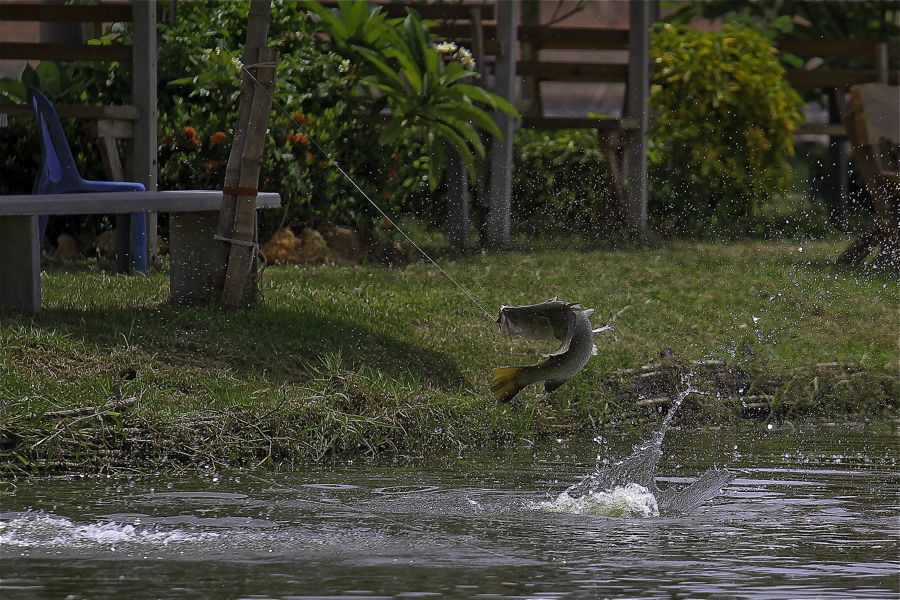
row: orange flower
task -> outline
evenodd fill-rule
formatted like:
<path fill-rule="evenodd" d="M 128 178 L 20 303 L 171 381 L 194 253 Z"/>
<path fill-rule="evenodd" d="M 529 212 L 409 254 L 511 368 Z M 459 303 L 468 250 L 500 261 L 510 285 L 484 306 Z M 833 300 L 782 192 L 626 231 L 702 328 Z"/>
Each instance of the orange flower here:
<path fill-rule="evenodd" d="M 210 145 L 215 146 L 223 144 L 226 138 L 226 134 L 222 131 L 217 131 L 210 136 L 209 141 Z"/>
<path fill-rule="evenodd" d="M 391 168 L 389 172 L 389 178 L 392 179 L 396 179 L 400 176 L 399 175 L 398 169 L 395 168 Z"/>
<path fill-rule="evenodd" d="M 292 136 L 292 140 L 295 144 L 308 145 L 308 138 L 305 134 L 301 133 L 297 133 Z"/>
<path fill-rule="evenodd" d="M 184 148 L 191 150 L 195 150 L 200 147 L 200 142 L 198 138 L 196 129 L 190 126 L 187 126 L 182 129 L 182 132 L 187 139 L 184 144 Z"/>
<path fill-rule="evenodd" d="M 305 154 L 306 161 L 309 163 L 313 163 L 315 159 L 314 153 L 307 151 Z"/>
<path fill-rule="evenodd" d="M 297 111 L 291 114 L 291 116 L 294 121 L 303 125 L 309 127 L 313 125 L 313 120 L 301 112 Z"/>

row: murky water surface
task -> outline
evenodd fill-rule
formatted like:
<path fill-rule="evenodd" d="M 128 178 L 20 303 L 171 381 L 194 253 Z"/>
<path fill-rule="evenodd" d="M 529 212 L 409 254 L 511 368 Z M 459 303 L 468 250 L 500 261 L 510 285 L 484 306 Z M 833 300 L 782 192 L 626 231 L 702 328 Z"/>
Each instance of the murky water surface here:
<path fill-rule="evenodd" d="M 45 479 L 21 484 L 14 493 L 0 496 L 0 594 L 4 599 L 43 597 L 95 598 L 220 597 L 269 598 L 558 598 L 640 597 L 645 598 L 897 598 L 900 591 L 898 551 L 898 441 L 892 434 L 863 427 L 749 428 L 727 430 L 670 430 L 655 481 L 659 488 L 681 489 L 711 466 L 729 467 L 738 475 L 721 493 L 685 515 L 618 518 L 544 510 L 569 486 L 595 470 L 598 457 L 625 457 L 640 437 L 623 434 L 601 446 L 590 440 L 570 440 L 499 454 L 332 465 L 282 473 L 216 473 L 188 478 Z"/>

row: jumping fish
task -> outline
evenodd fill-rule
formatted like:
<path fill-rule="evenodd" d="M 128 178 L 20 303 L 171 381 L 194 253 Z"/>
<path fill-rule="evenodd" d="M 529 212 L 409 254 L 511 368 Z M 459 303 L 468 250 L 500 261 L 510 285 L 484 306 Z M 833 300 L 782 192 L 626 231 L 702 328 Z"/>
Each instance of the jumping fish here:
<path fill-rule="evenodd" d="M 491 388 L 499 402 L 508 402 L 527 385 L 543 381 L 545 391 L 549 393 L 557 389 L 584 367 L 592 355 L 598 352 L 592 335 L 612 329 L 611 325 L 593 329 L 589 318 L 595 309 L 583 309 L 579 304 L 562 301 L 553 298 L 545 302 L 533 305 L 501 306 L 497 321 L 503 334 L 518 335 L 537 340 L 558 340 L 562 343 L 557 350 L 546 356 L 544 360 L 535 365 L 516 367 L 502 367 L 493 369 L 493 380 Z"/>

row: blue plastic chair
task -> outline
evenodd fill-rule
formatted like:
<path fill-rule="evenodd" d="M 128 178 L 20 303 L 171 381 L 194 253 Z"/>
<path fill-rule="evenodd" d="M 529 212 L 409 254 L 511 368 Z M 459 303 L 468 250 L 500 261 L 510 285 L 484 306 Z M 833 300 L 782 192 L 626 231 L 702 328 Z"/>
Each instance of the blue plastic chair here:
<path fill-rule="evenodd" d="M 28 87 L 32 106 L 38 126 L 42 152 L 41 165 L 34 185 L 33 194 L 56 194 L 101 192 L 145 191 L 144 184 L 137 182 L 95 181 L 83 179 L 78 172 L 77 167 L 58 116 L 53 105 L 37 88 Z M 147 241 L 147 215 L 143 212 L 130 214 L 130 219 L 117 219 L 117 221 L 130 221 L 130 245 L 126 236 L 118 236 L 117 251 L 120 257 L 130 255 L 133 268 L 145 274 L 148 270 Z M 46 229 L 48 216 L 39 216 L 40 234 L 42 240 Z M 123 264 L 120 259 L 119 266 L 122 271 Z M 127 271 L 127 261 L 123 266 Z"/>

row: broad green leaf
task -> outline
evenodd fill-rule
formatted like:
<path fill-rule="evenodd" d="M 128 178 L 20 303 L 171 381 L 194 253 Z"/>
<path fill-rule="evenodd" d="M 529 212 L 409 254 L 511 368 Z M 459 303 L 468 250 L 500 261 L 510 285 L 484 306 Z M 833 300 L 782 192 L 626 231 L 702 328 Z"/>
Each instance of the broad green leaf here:
<path fill-rule="evenodd" d="M 455 88 L 472 99 L 489 105 L 513 116 L 519 117 L 519 111 L 509 102 L 500 96 L 487 91 L 475 85 L 462 83 L 456 83 Z"/>

